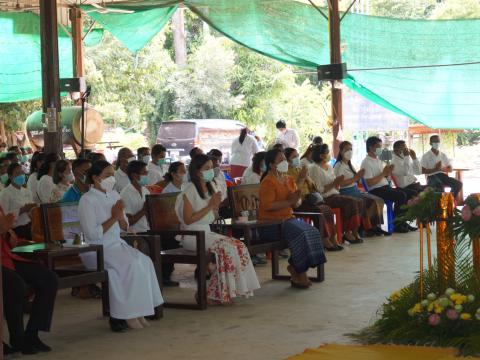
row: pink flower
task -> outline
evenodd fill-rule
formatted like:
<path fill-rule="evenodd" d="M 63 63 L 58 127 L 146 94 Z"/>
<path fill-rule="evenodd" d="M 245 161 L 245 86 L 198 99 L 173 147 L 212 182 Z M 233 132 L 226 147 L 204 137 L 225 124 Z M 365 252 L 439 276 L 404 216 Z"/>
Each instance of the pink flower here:
<path fill-rule="evenodd" d="M 440 325 L 439 324 L 441 320 L 440 315 L 436 314 L 431 314 L 428 319 L 428 321 L 429 325 L 434 326 Z"/>
<path fill-rule="evenodd" d="M 419 197 L 415 197 L 413 200 L 413 204 L 416 205 L 420 202 L 420 198 Z"/>
<path fill-rule="evenodd" d="M 458 318 L 458 314 L 454 309 L 450 309 L 446 311 L 446 317 L 450 320 L 457 320 Z"/>
<path fill-rule="evenodd" d="M 406 205 L 410 207 L 414 205 L 413 199 L 409 199 L 407 203 L 408 204 Z"/>
<path fill-rule="evenodd" d="M 467 205 L 465 205 L 462 209 L 461 213 L 462 219 L 466 222 L 470 221 L 472 217 L 472 212 L 471 208 Z"/>
<path fill-rule="evenodd" d="M 473 211 L 473 215 L 478 216 L 480 216 L 480 205 L 476 207 Z"/>

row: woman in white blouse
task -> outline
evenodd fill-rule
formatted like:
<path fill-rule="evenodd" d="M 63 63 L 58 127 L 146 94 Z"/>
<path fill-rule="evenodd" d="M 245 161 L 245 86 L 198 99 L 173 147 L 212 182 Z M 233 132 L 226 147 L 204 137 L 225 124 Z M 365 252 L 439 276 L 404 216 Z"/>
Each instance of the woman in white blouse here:
<path fill-rule="evenodd" d="M 46 155 L 45 161 L 44 161 L 39 170 L 37 178 L 38 179 L 37 190 L 37 194 L 41 203 L 50 203 L 50 201 L 55 185 L 53 181 L 53 175 L 55 164 L 59 159 L 59 155 L 52 153 Z"/>
<path fill-rule="evenodd" d="M 207 296 L 211 304 L 227 304 L 232 302 L 233 298 L 240 296 L 248 297 L 253 295 L 253 291 L 260 287 L 249 253 L 245 245 L 239 240 L 212 232 L 209 225 L 215 221 L 215 213 L 218 209 L 221 202 L 221 194 L 214 186 L 213 181 L 214 177 L 213 164 L 208 156 L 203 154 L 195 156 L 189 166 L 189 173 L 191 182 L 186 185 L 182 192 L 177 198 L 175 209 L 183 230 L 205 231 L 205 246 L 207 251 L 215 255 L 216 264 L 209 267 L 211 274 L 207 290 Z M 196 238 L 192 236 L 181 236 L 179 239 L 183 248 L 196 252 Z"/>
<path fill-rule="evenodd" d="M 67 160 L 60 160 L 55 163 L 55 166 L 53 176 L 53 182 L 55 185 L 50 198 L 50 203 L 55 203 L 60 201 L 65 193 L 70 187 L 74 179 L 72 171 L 71 163 Z"/>
<path fill-rule="evenodd" d="M 343 180 L 340 185 L 340 194 L 354 197 L 362 199 L 364 203 L 365 214 L 363 214 L 363 218 L 368 218 L 372 228 L 365 233 L 369 236 L 382 235 L 390 235 L 389 233 L 382 230 L 380 225 L 383 224 L 383 215 L 384 201 L 380 197 L 360 191 L 357 185 L 359 180 L 363 177 L 365 170 L 363 169 L 356 171 L 351 162 L 353 151 L 352 144 L 346 140 L 339 144 L 339 153 L 334 168 L 334 172 L 336 176 L 343 176 Z"/>
<path fill-rule="evenodd" d="M 323 144 L 313 148 L 312 155 L 312 159 L 314 163 L 310 166 L 309 171 L 310 178 L 314 181 L 317 188 L 323 196 L 326 204 L 332 208 L 339 208 L 341 212 L 344 236 L 342 238 L 352 244 L 355 244 L 363 242 L 359 235 L 358 231 L 362 223 L 362 216 L 363 201 L 357 198 L 348 196 L 340 195 L 339 188 L 344 179 L 343 175 L 336 178 L 330 162 L 330 154 L 328 145 Z"/>
<path fill-rule="evenodd" d="M 242 185 L 251 184 L 260 184 L 261 178 L 263 174 L 266 170 L 265 159 L 266 151 L 262 151 L 257 153 L 253 157 L 252 161 L 252 165 L 246 169 L 243 175 L 241 183 Z"/>
<path fill-rule="evenodd" d="M 187 171 L 184 163 L 178 161 L 170 164 L 168 171 L 164 176 L 165 181 L 167 181 L 167 185 L 162 191 L 163 194 L 170 193 L 180 192 L 183 186 L 188 182 L 187 177 Z"/>
<path fill-rule="evenodd" d="M 44 153 L 39 152 L 35 152 L 32 158 L 30 168 L 30 173 L 28 177 L 27 185 L 27 189 L 31 192 L 33 199 L 36 204 L 40 204 L 41 202 L 39 198 L 37 193 L 38 181 L 38 172 L 46 157 Z"/>
<path fill-rule="evenodd" d="M 232 142 L 230 163 L 231 167 L 230 171 L 230 175 L 232 178 L 241 177 L 246 169 L 251 163 L 252 156 L 259 151 L 258 145 L 256 140 L 253 136 L 249 134 L 249 128 L 243 128 L 240 133 L 240 136 Z"/>
<path fill-rule="evenodd" d="M 13 163 L 9 165 L 7 172 L 8 176 L 7 186 L 0 194 L 0 205 L 4 214 L 14 214 L 16 218 L 13 226 L 13 230 L 19 238 L 31 240 L 31 225 L 30 210 L 36 206 L 36 205 L 33 201 L 30 191 L 24 187 L 26 182 L 26 177 L 21 165 L 18 163 Z"/>
<path fill-rule="evenodd" d="M 78 209 L 81 227 L 87 243 L 103 245 L 105 266 L 108 272 L 110 311 L 110 325 L 112 330 L 116 332 L 126 331 L 127 327 L 137 329 L 148 325 L 144 317 L 154 315 L 154 309 L 163 303 L 158 282 L 153 264 L 150 258 L 127 244 L 120 236 L 121 230 L 126 231 L 128 227 L 128 223 L 124 210 L 124 204 L 119 195 L 114 189 L 115 183 L 114 170 L 110 163 L 103 161 L 96 161 L 89 170 L 89 180 L 92 185 L 91 189 L 81 197 Z M 88 267 L 93 258 L 84 256 L 82 258 Z"/>

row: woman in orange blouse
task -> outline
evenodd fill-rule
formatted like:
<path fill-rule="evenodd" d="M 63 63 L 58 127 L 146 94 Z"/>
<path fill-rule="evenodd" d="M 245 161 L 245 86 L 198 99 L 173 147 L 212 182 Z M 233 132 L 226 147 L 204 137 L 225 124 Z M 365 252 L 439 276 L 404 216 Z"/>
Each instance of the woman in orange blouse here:
<path fill-rule="evenodd" d="M 290 264 L 287 268 L 291 275 L 291 283 L 293 287 L 302 288 L 307 288 L 312 285 L 307 276 L 308 270 L 326 262 L 321 236 L 318 229 L 293 217 L 293 208 L 298 207 L 301 202 L 301 192 L 298 190 L 294 179 L 287 175 L 288 169 L 288 163 L 282 151 L 274 148 L 266 153 L 265 162 L 267 169 L 263 176 L 260 187 L 259 220 L 283 220 L 283 237 L 287 239 L 291 255 L 288 260 Z M 260 229 L 260 235 L 263 240 L 273 240 L 279 238 L 278 228 L 274 226 Z"/>

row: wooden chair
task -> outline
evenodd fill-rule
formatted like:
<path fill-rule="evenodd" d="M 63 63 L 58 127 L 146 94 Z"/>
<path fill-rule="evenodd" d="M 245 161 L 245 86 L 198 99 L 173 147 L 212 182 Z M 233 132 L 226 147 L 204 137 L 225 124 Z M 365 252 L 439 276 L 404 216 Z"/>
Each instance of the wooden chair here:
<path fill-rule="evenodd" d="M 176 199 L 179 193 L 163 194 L 147 195 L 146 199 L 147 209 L 147 218 L 149 222 L 150 228 L 149 234 L 161 236 L 160 238 L 168 236 L 185 235 L 196 236 L 197 251 L 189 251 L 182 248 L 167 250 L 161 250 L 161 261 L 167 263 L 193 264 L 197 266 L 197 300 L 195 305 L 189 304 L 166 302 L 164 307 L 203 310 L 207 308 L 207 294 L 206 279 L 207 281 L 206 267 L 209 259 L 205 250 L 205 233 L 202 231 L 186 231 L 180 230 L 180 223 L 175 212 L 175 205 Z"/>
<path fill-rule="evenodd" d="M 288 276 L 279 275 L 279 268 L 278 251 L 288 248 L 288 242 L 282 237 L 281 224 L 279 225 L 280 231 L 279 230 L 280 237 L 277 241 L 271 242 L 265 242 L 258 238 L 254 240 L 252 236 L 252 232 L 257 230 L 262 227 L 277 225 L 267 221 L 255 221 L 255 222 L 239 225 L 237 227 L 241 226 L 245 232 L 245 241 L 250 253 L 254 254 L 268 251 L 272 251 L 272 279 L 286 280 L 291 278 Z M 233 211 L 234 218 L 238 218 L 242 211 L 249 211 L 254 213 L 256 218 L 258 211 L 260 202 L 259 198 L 260 184 L 254 184 L 252 185 L 240 185 L 229 188 L 229 198 Z M 319 217 L 319 223 L 323 224 L 324 220 L 323 215 L 319 213 L 307 212 L 298 212 L 293 214 L 299 218 L 307 221 L 315 217 Z M 320 282 L 324 280 L 324 265 L 317 266 L 317 276 L 311 279 L 313 281 Z"/>

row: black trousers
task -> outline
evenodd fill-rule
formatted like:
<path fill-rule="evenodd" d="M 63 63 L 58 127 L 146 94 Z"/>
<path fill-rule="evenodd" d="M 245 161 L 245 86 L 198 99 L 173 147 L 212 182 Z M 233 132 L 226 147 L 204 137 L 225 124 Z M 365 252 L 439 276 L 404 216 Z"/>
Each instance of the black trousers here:
<path fill-rule="evenodd" d="M 369 191 L 370 193 L 379 197 L 385 200 L 389 200 L 394 202 L 394 215 L 395 217 L 402 213 L 401 207 L 407 203 L 408 197 L 407 193 L 401 189 L 397 188 L 393 188 L 387 185 L 382 187 L 374 189 Z"/>
<path fill-rule="evenodd" d="M 415 182 L 402 189 L 406 194 L 407 192 L 408 199 L 410 199 L 418 195 L 425 190 L 427 186 L 426 186 L 419 184 L 421 183 Z"/>
<path fill-rule="evenodd" d="M 18 237 L 21 238 L 28 240 L 32 240 L 32 236 L 31 223 L 28 223 L 28 224 L 16 227 L 13 230 Z"/>
<path fill-rule="evenodd" d="M 436 191 L 443 192 L 443 186 L 450 187 L 453 194 L 455 198 L 456 198 L 463 186 L 462 182 L 459 181 L 454 178 L 449 177 L 446 173 L 439 173 L 434 175 L 428 176 L 427 182 L 429 186 L 433 187 Z"/>
<path fill-rule="evenodd" d="M 3 298 L 4 312 L 10 336 L 10 346 L 17 348 L 22 348 L 26 332 L 50 331 L 51 325 L 58 282 L 57 275 L 52 271 L 41 265 L 33 263 L 15 262 L 16 271 L 2 267 L 3 291 Z M 29 288 L 32 288 L 35 294 L 31 313 L 26 329 L 23 321 L 25 297 Z"/>

